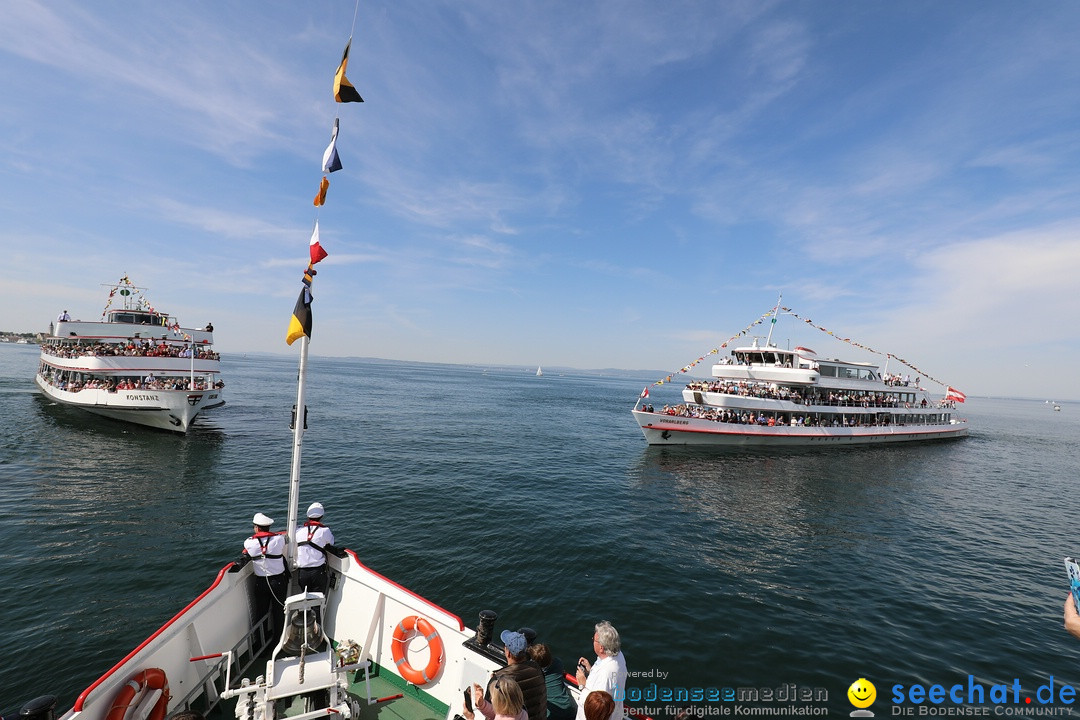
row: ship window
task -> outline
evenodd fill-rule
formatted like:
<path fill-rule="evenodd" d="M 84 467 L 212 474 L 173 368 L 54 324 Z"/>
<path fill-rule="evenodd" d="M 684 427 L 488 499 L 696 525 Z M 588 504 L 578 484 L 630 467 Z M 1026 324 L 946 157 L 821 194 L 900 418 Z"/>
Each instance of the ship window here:
<path fill-rule="evenodd" d="M 821 365 L 819 368 L 819 372 L 822 377 L 837 377 L 835 366 Z"/>

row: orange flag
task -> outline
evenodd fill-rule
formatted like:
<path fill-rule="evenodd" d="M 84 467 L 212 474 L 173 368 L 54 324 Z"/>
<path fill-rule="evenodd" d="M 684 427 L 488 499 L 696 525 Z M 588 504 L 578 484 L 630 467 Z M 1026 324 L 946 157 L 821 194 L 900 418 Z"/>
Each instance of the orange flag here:
<path fill-rule="evenodd" d="M 313 201 L 314 206 L 318 207 L 325 205 L 326 196 L 329 185 L 328 180 L 324 175 L 320 183 L 320 189 Z"/>

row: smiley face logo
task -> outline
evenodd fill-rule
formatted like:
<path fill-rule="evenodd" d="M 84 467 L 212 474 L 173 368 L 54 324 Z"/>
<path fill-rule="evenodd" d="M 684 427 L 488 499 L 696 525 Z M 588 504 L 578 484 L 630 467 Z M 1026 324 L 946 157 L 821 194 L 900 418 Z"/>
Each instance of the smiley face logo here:
<path fill-rule="evenodd" d="M 849 687 L 847 694 L 851 704 L 857 708 L 864 709 L 872 705 L 876 698 L 876 688 L 872 683 L 864 678 L 860 678 Z"/>

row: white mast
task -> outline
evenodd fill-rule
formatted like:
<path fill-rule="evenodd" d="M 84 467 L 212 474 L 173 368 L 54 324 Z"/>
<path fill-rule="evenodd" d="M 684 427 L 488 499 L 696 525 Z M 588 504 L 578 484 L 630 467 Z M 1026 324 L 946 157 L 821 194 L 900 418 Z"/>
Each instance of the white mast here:
<path fill-rule="evenodd" d="M 772 319 L 770 323 L 770 327 L 766 342 L 766 348 L 771 347 L 771 337 L 776 324 L 782 299 L 782 291 L 778 297 L 777 303 L 772 314 Z"/>
<path fill-rule="evenodd" d="M 301 451 L 306 416 L 305 407 L 305 385 L 309 338 L 306 334 L 301 339 L 301 348 L 298 375 L 298 383 L 297 396 L 293 424 L 293 448 L 290 478 L 289 511 L 287 528 L 288 552 L 291 568 L 295 569 L 297 565 L 297 547 L 294 541 L 298 517 Z"/>

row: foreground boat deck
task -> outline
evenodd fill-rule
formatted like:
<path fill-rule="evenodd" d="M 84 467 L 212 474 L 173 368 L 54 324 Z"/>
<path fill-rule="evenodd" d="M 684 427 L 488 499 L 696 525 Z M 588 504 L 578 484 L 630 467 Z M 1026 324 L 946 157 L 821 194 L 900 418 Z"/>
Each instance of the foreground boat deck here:
<path fill-rule="evenodd" d="M 446 720 L 449 708 L 393 673 L 382 669 L 377 665 L 373 668 L 367 683 L 362 671 L 351 672 L 348 692 L 360 700 L 361 710 L 358 720 Z M 218 704 L 212 712 L 207 715 L 208 720 L 227 720 L 235 717 L 236 700 L 224 700 Z M 275 710 L 276 717 L 281 719 L 302 715 L 305 711 L 302 698 L 296 698 L 288 707 L 279 702 Z M 364 704 L 370 690 L 371 699 L 387 698 L 382 701 L 369 705 Z M 263 663 L 270 657 L 268 653 L 257 661 L 256 666 Z"/>
<path fill-rule="evenodd" d="M 418 688 L 405 682 L 399 677 L 390 672 L 380 673 L 377 666 L 370 679 L 371 695 L 376 698 L 392 696 L 401 693 L 403 697 L 368 706 L 361 710 L 360 720 L 439 720 L 445 720 L 448 708 L 426 695 L 422 695 Z M 366 689 L 362 673 L 357 673 L 350 685 L 348 691 L 362 698 L 366 696 Z"/>

